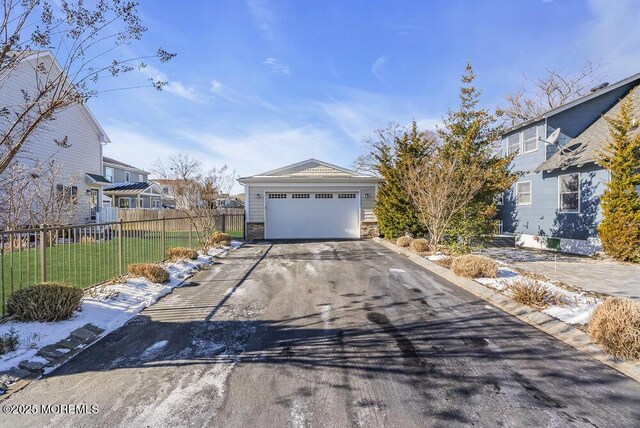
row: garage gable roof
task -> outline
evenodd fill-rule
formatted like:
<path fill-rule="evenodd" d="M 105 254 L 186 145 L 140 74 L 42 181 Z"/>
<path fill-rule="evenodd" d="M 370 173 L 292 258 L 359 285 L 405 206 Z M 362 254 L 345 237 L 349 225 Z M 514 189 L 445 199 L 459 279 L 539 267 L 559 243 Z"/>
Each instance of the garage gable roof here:
<path fill-rule="evenodd" d="M 265 181 L 272 179 L 289 179 L 293 180 L 298 179 L 360 179 L 379 181 L 382 180 L 378 177 L 362 173 L 312 158 L 304 161 L 252 176 L 239 178 L 238 181 L 242 183 L 248 181 L 254 181 L 258 180 Z"/>

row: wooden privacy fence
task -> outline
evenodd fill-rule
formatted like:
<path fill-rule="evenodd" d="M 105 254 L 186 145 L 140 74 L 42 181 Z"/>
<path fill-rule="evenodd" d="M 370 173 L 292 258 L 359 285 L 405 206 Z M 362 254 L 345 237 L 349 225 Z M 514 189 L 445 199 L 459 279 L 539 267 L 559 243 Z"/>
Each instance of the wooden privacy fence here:
<path fill-rule="evenodd" d="M 50 227 L 44 226 L 28 229 L 0 232 L 0 286 L 1 314 L 5 316 L 7 300 L 14 291 L 40 282 L 61 282 L 84 288 L 99 284 L 126 273 L 128 264 L 141 262 L 156 263 L 166 259 L 166 249 L 173 247 L 189 247 L 197 249 L 199 245 L 196 233 L 187 217 L 176 217 L 145 220 L 133 220 L 96 224 L 86 224 Z M 229 234 L 236 239 L 242 239 L 244 235 L 244 214 L 219 214 L 215 229 Z"/>

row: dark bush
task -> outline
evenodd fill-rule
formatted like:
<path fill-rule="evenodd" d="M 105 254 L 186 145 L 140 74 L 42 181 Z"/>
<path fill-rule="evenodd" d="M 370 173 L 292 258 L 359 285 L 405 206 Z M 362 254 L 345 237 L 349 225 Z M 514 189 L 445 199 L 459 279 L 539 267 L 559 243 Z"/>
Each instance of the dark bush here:
<path fill-rule="evenodd" d="M 61 283 L 42 283 L 14 292 L 11 296 L 8 302 L 8 313 L 20 321 L 26 321 L 51 322 L 61 320 L 68 319 L 79 306 L 83 295 L 83 290 L 77 287 Z"/>

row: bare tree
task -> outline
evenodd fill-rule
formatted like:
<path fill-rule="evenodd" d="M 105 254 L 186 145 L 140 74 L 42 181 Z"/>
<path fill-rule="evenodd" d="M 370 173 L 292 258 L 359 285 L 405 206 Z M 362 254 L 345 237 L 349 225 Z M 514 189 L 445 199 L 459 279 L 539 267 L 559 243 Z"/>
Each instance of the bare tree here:
<path fill-rule="evenodd" d="M 171 155 L 166 161 L 158 160 L 153 172 L 170 181 L 171 193 L 175 200 L 177 210 L 187 218 L 196 232 L 200 245 L 204 248 L 208 247 L 210 233 L 216 229 L 220 213 L 217 206 L 217 199 L 219 194 L 228 192 L 232 186 L 237 176 L 236 171 L 231 171 L 226 165 L 203 172 L 199 161 L 188 154 Z"/>
<path fill-rule="evenodd" d="M 441 243 L 447 230 L 458 214 L 462 213 L 473 202 L 475 198 L 483 189 L 485 171 L 482 171 L 476 164 L 466 165 L 457 158 L 449 156 L 439 147 L 433 151 L 430 155 L 418 160 L 408 168 L 404 185 L 413 207 L 417 210 L 418 216 L 428 232 L 429 245 L 434 249 Z"/>
<path fill-rule="evenodd" d="M 601 65 L 587 61 L 574 73 L 564 73 L 554 70 L 548 70 L 545 76 L 541 78 L 529 78 L 525 75 L 525 85 L 518 92 L 506 96 L 506 105 L 502 110 L 506 118 L 512 125 L 538 117 L 547 111 L 576 99 L 589 93 L 594 86 L 600 83 L 601 75 Z"/>
<path fill-rule="evenodd" d="M 27 72 L 33 74 L 33 81 L 19 91 L 14 102 L 0 106 L 0 174 L 5 171 L 30 137 L 48 122 L 55 120 L 56 114 L 74 105 L 82 103 L 97 95 L 96 83 L 106 77 L 116 77 L 134 70 L 146 67 L 145 60 L 154 58 L 164 63 L 176 55 L 160 49 L 153 55 L 130 58 L 120 58 L 118 52 L 122 51 L 121 47 L 141 38 L 146 29 L 140 22 L 136 2 L 120 0 L 102 0 L 95 2 L 72 0 L 50 2 L 45 0 L 3 0 L 3 12 L 0 23 L 0 89 L 6 93 L 5 83 L 16 71 Z M 37 144 L 55 144 L 62 149 L 70 144 L 66 136 L 58 140 L 41 142 Z M 150 79 L 150 85 L 160 90 L 167 82 Z"/>
<path fill-rule="evenodd" d="M 188 180 L 201 173 L 201 162 L 189 154 L 178 153 L 178 154 L 170 156 L 165 160 L 157 159 L 152 171 L 163 179 L 173 179 Z"/>
<path fill-rule="evenodd" d="M 0 184 L 0 204 L 3 208 L 0 212 L 0 224 L 5 229 L 15 230 L 27 226 L 33 226 L 42 224 L 55 225 L 74 223 L 80 220 L 83 204 L 81 199 L 85 196 L 77 193 L 78 185 L 81 178 L 80 173 L 65 174 L 62 163 L 52 161 L 30 168 L 14 161 L 1 177 Z M 64 186 L 58 183 L 66 183 Z"/>

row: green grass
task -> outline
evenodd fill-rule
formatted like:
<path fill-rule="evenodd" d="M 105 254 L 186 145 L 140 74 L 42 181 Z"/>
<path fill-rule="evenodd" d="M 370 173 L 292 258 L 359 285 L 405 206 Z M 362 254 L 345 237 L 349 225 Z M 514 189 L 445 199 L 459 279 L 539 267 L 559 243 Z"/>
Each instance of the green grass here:
<path fill-rule="evenodd" d="M 46 261 L 47 281 L 63 282 L 83 288 L 89 287 L 120 275 L 120 270 L 118 253 L 120 244 L 117 238 L 98 242 L 90 242 L 52 245 L 46 249 Z M 128 264 L 143 262 L 156 263 L 166 259 L 166 249 L 180 246 L 198 248 L 198 241 L 194 232 L 189 242 L 189 231 L 183 232 L 166 232 L 164 249 L 161 241 L 160 232 L 147 232 L 143 235 L 139 234 L 124 235 L 122 239 L 122 273 L 126 273 Z M 8 252 L 1 256 L 0 272 L 1 288 L 1 302 L 6 303 L 11 293 L 15 290 L 41 282 L 40 249 L 30 249 L 19 252 Z M 226 232 L 234 238 L 242 238 L 242 231 Z"/>

